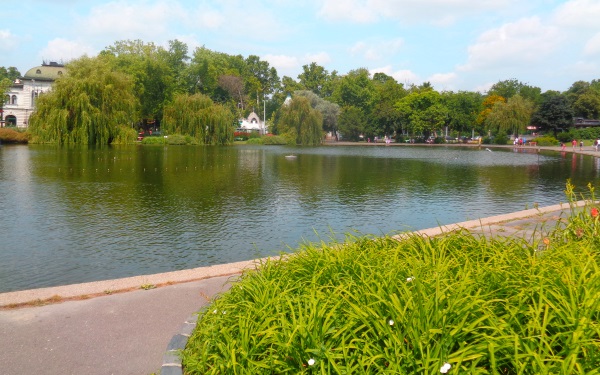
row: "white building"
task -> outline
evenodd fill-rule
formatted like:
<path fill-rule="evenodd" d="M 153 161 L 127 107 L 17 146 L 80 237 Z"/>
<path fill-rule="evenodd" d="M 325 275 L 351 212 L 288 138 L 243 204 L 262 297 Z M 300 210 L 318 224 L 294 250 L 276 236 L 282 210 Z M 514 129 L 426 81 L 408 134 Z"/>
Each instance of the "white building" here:
<path fill-rule="evenodd" d="M 258 132 L 261 134 L 266 134 L 267 130 L 266 126 L 264 122 L 260 120 L 259 116 L 253 111 L 247 118 L 240 119 L 237 130 L 240 131 L 249 131 L 247 132 L 254 131 Z"/>
<path fill-rule="evenodd" d="M 4 102 L 0 116 L 0 127 L 10 126 L 14 127 L 27 128 L 31 114 L 34 110 L 38 96 L 51 90 L 54 81 L 66 73 L 64 65 L 54 62 L 44 63 L 42 65 L 29 69 L 21 79 L 17 79 L 10 88 L 5 97 Z"/>

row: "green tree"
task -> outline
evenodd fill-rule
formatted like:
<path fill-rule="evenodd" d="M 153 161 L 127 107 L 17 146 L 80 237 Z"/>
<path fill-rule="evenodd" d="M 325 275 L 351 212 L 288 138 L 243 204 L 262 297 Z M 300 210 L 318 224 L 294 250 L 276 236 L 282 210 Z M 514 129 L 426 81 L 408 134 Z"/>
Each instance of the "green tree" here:
<path fill-rule="evenodd" d="M 301 90 L 293 92 L 295 97 L 300 96 L 305 97 L 309 100 L 311 107 L 315 109 L 320 112 L 323 119 L 323 129 L 335 135 L 337 132 L 337 127 L 338 119 L 340 112 L 340 107 L 336 104 L 323 99 L 313 92 L 308 90 Z"/>
<path fill-rule="evenodd" d="M 512 134 L 516 135 L 523 134 L 530 123 L 534 108 L 533 103 L 519 95 L 516 95 L 508 99 L 506 103 L 500 101 L 496 103 L 487 117 L 486 122 L 488 129 L 495 133 L 502 132 L 506 134 Z"/>
<path fill-rule="evenodd" d="M 7 67 L 2 66 L 0 69 L 0 107 L 1 109 L 4 102 L 4 97 L 6 93 L 10 88 L 12 84 L 17 78 L 21 77 L 21 75 L 17 68 L 13 67 Z"/>
<path fill-rule="evenodd" d="M 516 95 L 519 95 L 524 98 L 536 105 L 541 103 L 541 89 L 538 87 L 530 86 L 521 82 L 516 79 L 510 79 L 508 80 L 500 81 L 493 85 L 488 92 L 488 95 L 496 95 L 501 96 L 508 99 Z"/>
<path fill-rule="evenodd" d="M 363 135 L 367 126 L 367 120 L 363 111 L 359 108 L 351 106 L 342 107 L 338 122 L 339 130 L 342 136 L 343 140 L 358 141 L 360 140 L 360 136 Z"/>
<path fill-rule="evenodd" d="M 375 103 L 371 113 L 371 126 L 373 135 L 391 135 L 395 132 L 402 132 L 400 115 L 395 106 L 400 99 L 407 95 L 407 93 L 402 84 L 398 83 L 394 78 L 383 73 L 375 73 L 373 79 L 375 90 Z"/>
<path fill-rule="evenodd" d="M 543 100 L 538 110 L 533 115 L 531 120 L 534 125 L 538 126 L 541 131 L 552 131 L 555 136 L 558 130 L 566 130 L 572 127 L 573 123 L 573 112 L 571 107 L 565 96 L 555 92 L 547 92 L 542 94 Z"/>
<path fill-rule="evenodd" d="M 287 104 L 281 107 L 277 126 L 281 133 L 283 135 L 297 145 L 320 145 L 323 135 L 322 125 L 323 121 L 321 113 L 311 107 L 309 98 L 300 96 L 296 96 Z"/>
<path fill-rule="evenodd" d="M 133 81 L 125 74 L 115 70 L 110 58 L 103 56 L 93 58 L 83 57 L 73 61 L 66 66 L 68 74 L 54 83 L 53 90 L 41 96 L 38 100 L 36 110 L 31 117 L 29 127 L 32 143 L 87 144 L 104 145 L 112 143 L 126 143 L 136 141 L 136 132 L 132 125 L 138 118 L 139 102 L 135 94 Z"/>
<path fill-rule="evenodd" d="M 176 78 L 174 70 L 169 64 L 174 62 L 169 53 L 162 48 L 150 43 L 145 43 L 140 40 L 123 40 L 116 42 L 104 50 L 101 54 L 113 57 L 113 64 L 119 70 L 131 76 L 135 84 L 135 92 L 140 101 L 140 110 L 143 121 L 152 123 L 156 120 L 162 118 L 164 104 L 169 101 L 176 90 Z"/>
<path fill-rule="evenodd" d="M 323 91 L 329 78 L 329 74 L 327 70 L 323 67 L 314 62 L 309 65 L 304 65 L 302 73 L 298 75 L 299 83 L 307 89 L 322 97 L 323 95 Z"/>
<path fill-rule="evenodd" d="M 482 129 L 481 125 L 477 122 L 477 118 L 482 109 L 483 98 L 481 94 L 477 92 L 460 91 L 456 93 L 452 92 L 446 92 L 442 94 L 443 100 L 448 110 L 448 124 L 450 128 L 464 133 L 474 131 L 481 135 Z"/>
<path fill-rule="evenodd" d="M 573 112 L 576 117 L 582 117 L 588 119 L 600 119 L 600 93 L 590 89 L 588 89 L 582 94 L 578 96 L 577 100 L 572 104 Z"/>
<path fill-rule="evenodd" d="M 190 136 L 196 139 L 199 143 L 213 145 L 225 145 L 233 142 L 234 126 L 234 117 L 230 110 L 221 104 L 216 104 L 207 96 L 199 93 L 194 95 L 184 94 L 177 94 L 171 103 L 165 107 L 164 116 L 162 126 L 164 132 L 170 134 L 178 134 Z"/>
<path fill-rule="evenodd" d="M 448 118 L 448 110 L 442 102 L 441 94 L 433 90 L 426 90 L 424 91 L 414 91 L 396 103 L 396 108 L 399 112 L 402 124 L 405 124 L 407 130 L 412 134 L 422 134 L 426 136 L 441 129 L 446 125 Z"/>

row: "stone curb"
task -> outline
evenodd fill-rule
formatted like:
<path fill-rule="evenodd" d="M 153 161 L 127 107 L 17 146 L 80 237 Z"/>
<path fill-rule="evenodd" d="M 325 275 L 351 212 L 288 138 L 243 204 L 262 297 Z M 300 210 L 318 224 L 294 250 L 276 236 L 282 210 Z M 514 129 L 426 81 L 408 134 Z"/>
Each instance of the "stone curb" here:
<path fill-rule="evenodd" d="M 163 363 L 161 369 L 161 375 L 183 375 L 181 351 L 184 350 L 189 338 L 196 326 L 199 314 L 199 312 L 189 317 L 181 326 L 177 334 L 174 335 L 169 343 L 163 356 Z"/>

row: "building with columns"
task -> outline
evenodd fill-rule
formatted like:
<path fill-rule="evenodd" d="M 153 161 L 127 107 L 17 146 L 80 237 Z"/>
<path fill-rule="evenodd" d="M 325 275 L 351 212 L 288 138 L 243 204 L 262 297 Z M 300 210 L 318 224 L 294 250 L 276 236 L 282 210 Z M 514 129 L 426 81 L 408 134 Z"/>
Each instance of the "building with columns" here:
<path fill-rule="evenodd" d="M 5 96 L 0 115 L 0 127 L 10 127 L 27 128 L 31 114 L 35 109 L 37 98 L 44 93 L 51 90 L 53 82 L 67 72 L 66 71 L 64 65 L 56 62 L 42 63 L 42 65 L 29 69 L 22 78 L 15 80 Z"/>

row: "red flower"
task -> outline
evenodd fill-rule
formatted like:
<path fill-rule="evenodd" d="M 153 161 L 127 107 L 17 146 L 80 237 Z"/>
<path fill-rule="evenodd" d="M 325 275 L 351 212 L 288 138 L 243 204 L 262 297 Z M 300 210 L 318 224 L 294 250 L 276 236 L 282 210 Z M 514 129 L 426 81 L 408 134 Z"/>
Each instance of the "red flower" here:
<path fill-rule="evenodd" d="M 599 215 L 599 210 L 595 207 L 594 206 L 591 210 L 591 215 L 593 218 L 597 218 Z"/>

